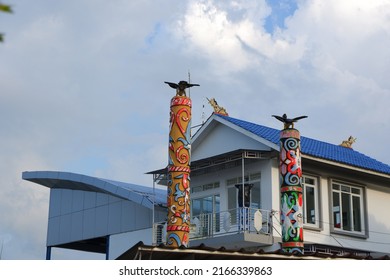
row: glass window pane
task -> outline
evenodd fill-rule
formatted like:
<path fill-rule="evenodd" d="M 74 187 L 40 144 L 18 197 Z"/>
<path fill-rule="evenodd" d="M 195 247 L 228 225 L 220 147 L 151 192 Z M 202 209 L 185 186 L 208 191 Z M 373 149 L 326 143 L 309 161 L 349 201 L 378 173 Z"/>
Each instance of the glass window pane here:
<path fill-rule="evenodd" d="M 360 189 L 356 188 L 351 188 L 352 192 L 352 193 L 356 194 L 360 194 Z"/>
<path fill-rule="evenodd" d="M 228 179 L 226 183 L 228 185 L 235 185 L 237 183 L 237 179 L 235 178 L 231 178 L 233 179 Z"/>
<path fill-rule="evenodd" d="M 350 206 L 351 208 L 350 201 L 350 194 L 344 193 L 343 192 L 341 196 L 342 204 L 342 218 L 343 230 L 347 230 L 350 231 L 351 229 L 351 219 Z"/>
<path fill-rule="evenodd" d="M 350 187 L 346 186 L 341 186 L 341 191 L 346 192 L 350 192 Z"/>
<path fill-rule="evenodd" d="M 228 209 L 230 213 L 231 217 L 231 222 L 232 224 L 236 224 L 237 220 L 237 214 L 236 210 L 237 206 L 237 189 L 234 187 L 230 187 L 232 188 L 228 188 Z"/>
<path fill-rule="evenodd" d="M 361 216 L 360 197 L 354 196 L 352 197 L 353 209 L 353 223 L 354 231 L 360 231 L 362 230 L 361 223 Z"/>
<path fill-rule="evenodd" d="M 315 191 L 314 187 L 305 186 L 305 219 L 306 223 L 314 224 L 316 223 L 315 210 Z"/>
<path fill-rule="evenodd" d="M 201 200 L 199 199 L 193 199 L 192 202 L 192 216 L 196 216 L 200 214 L 201 212 Z"/>
<path fill-rule="evenodd" d="M 213 196 L 203 198 L 195 199 L 192 200 L 192 215 L 195 216 L 202 214 L 211 213 L 213 212 Z"/>
<path fill-rule="evenodd" d="M 261 178 L 261 173 L 259 172 L 260 173 L 256 173 L 250 174 L 250 179 L 251 181 L 258 180 Z"/>
<path fill-rule="evenodd" d="M 341 187 L 337 184 L 333 184 L 333 189 L 335 190 L 339 190 L 340 188 Z"/>
<path fill-rule="evenodd" d="M 251 203 L 250 207 L 256 209 L 260 209 L 260 182 L 254 182 L 251 191 Z"/>
<path fill-rule="evenodd" d="M 213 211 L 213 198 L 214 197 L 211 196 L 203 198 L 202 212 L 205 213 L 212 213 Z"/>
<path fill-rule="evenodd" d="M 335 192 L 333 192 L 333 217 L 334 227 L 337 228 L 341 228 L 340 203 L 340 197 L 339 193 Z"/>
<path fill-rule="evenodd" d="M 202 186 L 194 186 L 196 187 L 191 187 L 191 189 L 192 193 L 199 192 L 203 190 Z"/>
<path fill-rule="evenodd" d="M 218 232 L 220 231 L 221 222 L 220 215 L 220 197 L 219 195 L 215 195 L 214 198 L 214 211 L 215 215 L 214 219 L 215 223 L 214 222 L 215 231 Z"/>
<path fill-rule="evenodd" d="M 215 195 L 214 198 L 214 208 L 215 210 L 213 211 L 217 212 L 220 212 L 220 197 L 219 195 Z"/>
<path fill-rule="evenodd" d="M 305 184 L 315 185 L 315 181 L 314 178 L 305 177 L 304 180 Z"/>
<path fill-rule="evenodd" d="M 235 209 L 237 206 L 237 191 L 235 187 L 231 188 L 228 188 L 228 209 Z"/>

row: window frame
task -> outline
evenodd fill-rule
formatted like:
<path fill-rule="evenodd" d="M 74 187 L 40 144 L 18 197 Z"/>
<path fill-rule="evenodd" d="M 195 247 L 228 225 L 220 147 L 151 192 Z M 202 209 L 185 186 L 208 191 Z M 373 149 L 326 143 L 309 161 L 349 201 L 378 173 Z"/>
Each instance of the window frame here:
<path fill-rule="evenodd" d="M 319 177 L 307 174 L 303 174 L 302 176 L 303 178 L 303 182 L 302 187 L 304 206 L 303 204 L 303 215 L 304 219 L 303 222 L 305 229 L 306 227 L 311 228 L 320 229 L 321 225 L 320 220 L 321 222 L 320 200 L 319 195 L 320 197 L 320 181 Z M 309 223 L 307 222 L 308 218 L 307 212 L 307 208 L 306 201 L 307 203 L 306 194 L 306 188 L 308 187 L 313 187 L 314 191 L 314 207 L 315 223 Z M 305 183 L 306 178 L 308 179 L 312 179 L 314 180 L 314 184 Z"/>
<path fill-rule="evenodd" d="M 366 217 L 367 217 L 366 188 L 364 185 L 360 185 L 344 181 L 336 180 L 330 180 L 330 186 L 329 190 L 330 194 L 329 196 L 330 206 L 330 231 L 334 233 L 358 237 L 364 238 L 368 238 L 368 223 Z M 349 215 L 350 229 L 343 229 L 343 217 L 345 221 L 345 219 L 342 207 L 343 201 L 342 194 L 349 194 L 349 211 L 347 215 Z M 355 230 L 354 228 L 353 199 L 355 197 L 359 197 L 360 206 L 360 231 Z M 336 227 L 335 214 L 334 208 L 335 203 L 334 194 L 338 194 L 338 199 L 340 210 L 340 228 Z M 353 193 L 353 190 L 356 190 L 359 189 L 360 193 Z M 333 188 L 338 185 L 339 189 L 337 190 Z M 346 188 L 349 188 L 349 192 L 346 191 Z"/>

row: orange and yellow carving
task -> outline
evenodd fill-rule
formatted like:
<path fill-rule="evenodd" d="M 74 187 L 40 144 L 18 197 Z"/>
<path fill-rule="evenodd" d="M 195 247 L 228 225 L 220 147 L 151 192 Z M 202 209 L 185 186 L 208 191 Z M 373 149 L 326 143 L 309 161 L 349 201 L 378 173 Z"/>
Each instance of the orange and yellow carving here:
<path fill-rule="evenodd" d="M 167 234 L 167 245 L 171 247 L 178 247 L 183 246 L 187 247 L 189 242 L 190 220 L 190 168 L 191 146 L 190 142 L 191 116 L 191 99 L 185 96 L 176 95 L 171 99 L 170 114 L 169 152 L 168 179 L 168 192 L 167 203 L 168 211 Z"/>

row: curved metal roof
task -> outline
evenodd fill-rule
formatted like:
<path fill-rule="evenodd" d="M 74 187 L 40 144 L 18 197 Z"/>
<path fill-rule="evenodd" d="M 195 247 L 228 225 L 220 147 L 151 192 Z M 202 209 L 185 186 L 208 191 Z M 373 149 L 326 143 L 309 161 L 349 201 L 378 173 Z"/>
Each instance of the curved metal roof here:
<path fill-rule="evenodd" d="M 22 173 L 22 179 L 42 185 L 49 188 L 55 188 L 76 190 L 91 191 L 104 193 L 132 201 L 148 208 L 152 209 L 154 205 L 166 205 L 167 191 L 157 188 L 153 189 L 153 188 L 144 186 L 127 183 L 105 179 L 93 177 L 85 175 L 67 172 L 53 171 L 26 171 Z"/>

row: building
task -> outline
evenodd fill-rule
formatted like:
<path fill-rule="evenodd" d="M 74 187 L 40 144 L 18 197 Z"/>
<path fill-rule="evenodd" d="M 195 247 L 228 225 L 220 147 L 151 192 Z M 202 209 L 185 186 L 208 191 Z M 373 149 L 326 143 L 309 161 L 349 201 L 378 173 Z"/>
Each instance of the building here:
<path fill-rule="evenodd" d="M 158 221 L 164 220 L 166 216 L 166 209 L 159 206 L 166 203 L 166 192 L 158 189 L 109 180 L 101 179 L 84 175 L 65 172 L 47 171 L 35 171 L 33 172 L 23 172 L 22 178 L 49 188 L 50 194 L 47 237 L 47 250 L 46 259 L 51 259 L 51 248 L 54 247 L 79 250 L 89 252 L 106 254 L 106 259 L 115 258 L 129 248 L 123 248 L 123 244 L 127 244 L 133 240 L 142 240 L 147 244 L 152 244 L 152 231 L 153 217 Z"/>
<path fill-rule="evenodd" d="M 261 250 L 268 252 L 278 250 L 281 242 L 279 169 L 279 130 L 214 113 L 192 137 L 191 187 L 191 232 L 190 246 L 224 247 L 230 250 Z M 387 216 L 390 211 L 390 166 L 349 148 L 301 136 L 302 163 L 304 183 L 304 231 L 305 253 L 316 253 L 352 254 L 365 256 L 390 253 L 390 223 Z M 108 258 L 115 258 L 139 242 L 150 245 L 165 242 L 166 193 L 159 188 L 138 186 L 80 175 L 60 172 L 24 172 L 22 178 L 51 188 L 47 244 L 49 259 L 51 246 L 87 250 L 99 248 L 99 252 L 105 252 Z M 166 183 L 167 169 L 163 169 L 150 172 L 153 176 L 153 185 Z"/>

